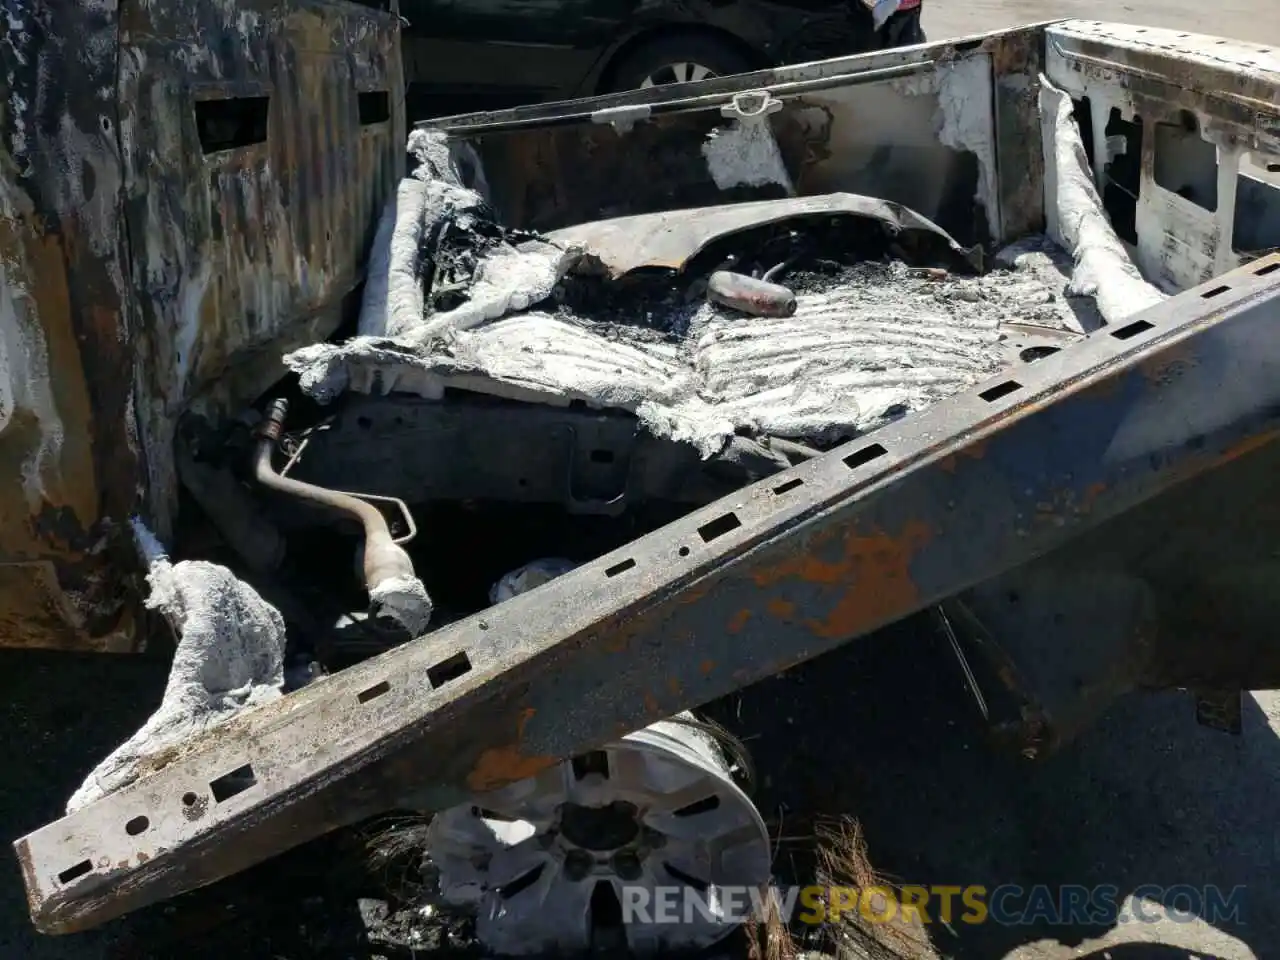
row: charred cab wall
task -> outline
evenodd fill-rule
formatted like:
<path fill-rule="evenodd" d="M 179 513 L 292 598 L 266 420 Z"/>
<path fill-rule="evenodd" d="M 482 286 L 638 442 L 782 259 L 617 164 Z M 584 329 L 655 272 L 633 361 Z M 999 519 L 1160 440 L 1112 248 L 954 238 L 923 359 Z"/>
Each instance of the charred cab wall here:
<path fill-rule="evenodd" d="M 172 457 L 176 414 L 190 406 L 244 402 L 281 374 L 277 359 L 285 349 L 330 333 L 363 273 L 363 259 L 381 207 L 402 172 L 404 127 L 397 10 L 334 0 L 125 0 L 10 0 L 7 32 L 0 44 L 0 272 L 0 645 L 126 651 L 141 643 L 127 519 L 141 513 L 163 535 L 171 523 L 177 489 Z"/>
<path fill-rule="evenodd" d="M 457 143 L 461 169 L 475 173 L 475 185 L 490 197 L 505 223 L 545 230 L 597 219 L 751 199 L 847 191 L 902 203 L 942 225 L 962 242 L 999 242 L 1044 228 L 1043 163 L 1035 84 L 1043 63 L 1044 25 L 1034 25 L 976 37 L 784 67 L 706 81 L 690 87 L 660 87 L 578 101 L 428 121 L 420 126 L 447 130 Z M 773 159 L 760 141 L 772 143 Z"/>

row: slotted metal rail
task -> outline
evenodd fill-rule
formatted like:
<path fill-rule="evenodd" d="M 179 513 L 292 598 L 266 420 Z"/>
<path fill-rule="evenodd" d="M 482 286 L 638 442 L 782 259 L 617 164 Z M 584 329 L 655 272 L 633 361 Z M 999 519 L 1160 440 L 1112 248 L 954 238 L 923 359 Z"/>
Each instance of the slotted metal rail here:
<path fill-rule="evenodd" d="M 1160 493 L 1268 443 L 1280 433 L 1280 256 L 1237 270 L 1058 352 L 708 506 L 542 587 L 242 715 L 196 742 L 152 775 L 16 842 L 34 921 L 46 933 L 74 932 L 241 870 L 321 834 L 392 808 L 442 809 L 807 660 L 1047 552 Z"/>

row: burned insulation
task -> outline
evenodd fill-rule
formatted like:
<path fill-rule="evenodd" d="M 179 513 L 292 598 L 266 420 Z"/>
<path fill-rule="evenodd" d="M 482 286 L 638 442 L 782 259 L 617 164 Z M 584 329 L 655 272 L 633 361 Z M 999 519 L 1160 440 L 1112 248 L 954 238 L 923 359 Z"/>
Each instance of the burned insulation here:
<path fill-rule="evenodd" d="M 363 393 L 405 392 L 439 400 L 450 387 L 530 402 L 630 411 L 655 435 L 693 444 L 705 458 L 717 454 L 735 434 L 776 436 L 820 443 L 856 435 L 978 383 L 1012 362 L 1029 326 L 1051 338 L 1085 332 L 1061 269 L 1002 268 L 983 275 L 976 268 L 976 257 L 923 217 L 897 205 L 847 194 L 753 202 L 587 223 L 540 237 L 502 227 L 479 192 L 464 186 L 445 144 L 420 131 L 412 145 L 419 164 L 384 219 L 358 337 L 343 344 L 317 344 L 286 357 L 306 392 L 325 403 L 348 389 Z M 724 268 L 785 284 L 797 294 L 792 316 L 753 317 L 706 300 L 706 277 Z M 1040 260 L 1060 265 L 1061 258 L 1046 244 Z"/>

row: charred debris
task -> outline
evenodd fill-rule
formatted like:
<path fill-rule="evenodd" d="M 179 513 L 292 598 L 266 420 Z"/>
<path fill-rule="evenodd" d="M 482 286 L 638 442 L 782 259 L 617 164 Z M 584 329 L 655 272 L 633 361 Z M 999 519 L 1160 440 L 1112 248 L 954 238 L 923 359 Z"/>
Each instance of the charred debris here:
<path fill-rule="evenodd" d="M 702 504 L 848 440 L 856 431 L 821 428 L 807 435 L 784 436 L 737 422 L 712 452 L 700 451 L 679 436 L 657 436 L 637 425 L 634 410 L 612 409 L 575 398 L 558 405 L 511 398 L 499 390 L 446 387 L 437 398 L 398 392 L 375 397 L 350 390 L 333 404 L 319 405 L 295 384 L 289 396 L 273 397 L 233 422 L 217 425 L 189 415 L 179 433 L 184 486 L 208 526 L 188 522 L 181 552 L 225 560 L 281 611 L 287 624 L 293 684 L 389 647 L 484 607 L 490 586 L 503 574 L 540 555 L 589 560 Z M 860 211 L 787 213 L 785 199 L 759 223 L 712 238 L 674 267 L 639 261 L 621 272 L 595 252 L 501 225 L 483 204 L 451 210 L 422 235 L 419 258 L 425 321 L 466 308 L 496 259 L 549 248 L 566 263 L 546 298 L 526 304 L 611 343 L 643 343 L 681 355 L 712 318 L 742 328 L 771 317 L 796 319 L 796 301 L 868 291 L 980 308 L 998 287 L 983 283 L 981 250 L 964 250 L 938 227 L 894 205 L 861 199 Z M 903 404 L 876 412 L 880 422 L 908 412 Z"/>

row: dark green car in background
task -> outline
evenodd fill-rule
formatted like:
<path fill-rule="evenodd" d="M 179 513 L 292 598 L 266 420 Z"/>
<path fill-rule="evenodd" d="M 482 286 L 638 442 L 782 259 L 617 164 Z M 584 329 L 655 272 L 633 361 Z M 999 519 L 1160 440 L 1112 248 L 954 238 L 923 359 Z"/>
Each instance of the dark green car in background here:
<path fill-rule="evenodd" d="M 594 95 L 653 85 L 684 82 L 922 42 L 921 0 L 877 3 L 876 15 L 864 0 L 400 0 L 410 119 L 467 111 L 501 109 L 529 103 Z"/>

